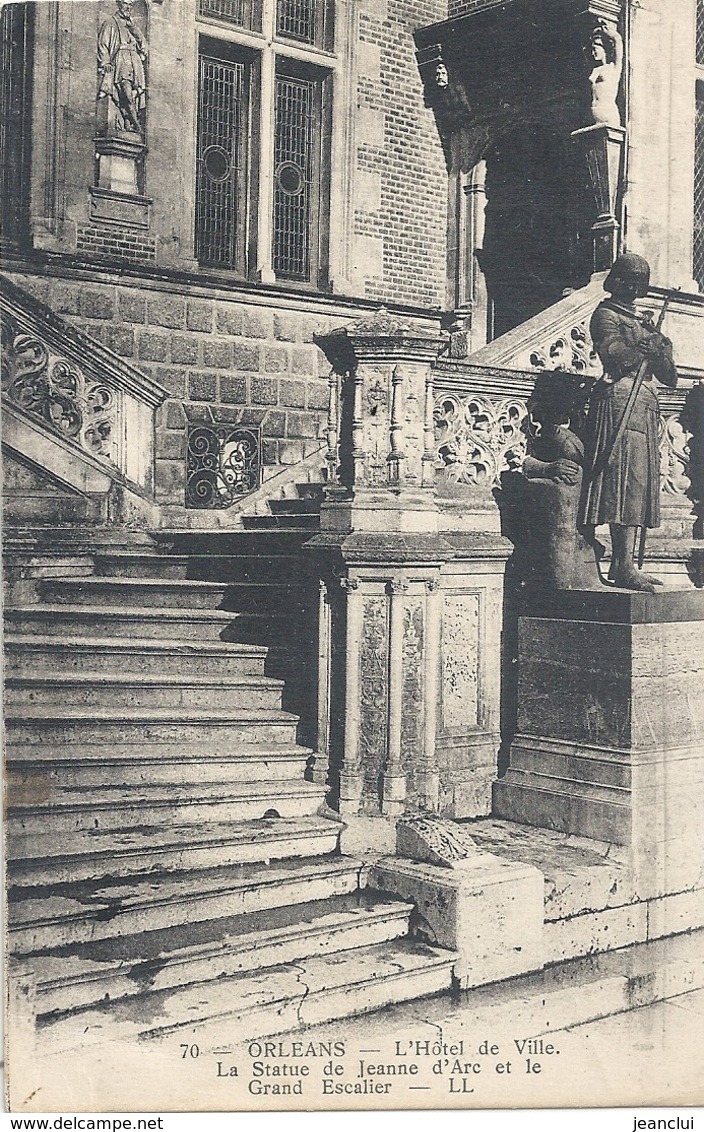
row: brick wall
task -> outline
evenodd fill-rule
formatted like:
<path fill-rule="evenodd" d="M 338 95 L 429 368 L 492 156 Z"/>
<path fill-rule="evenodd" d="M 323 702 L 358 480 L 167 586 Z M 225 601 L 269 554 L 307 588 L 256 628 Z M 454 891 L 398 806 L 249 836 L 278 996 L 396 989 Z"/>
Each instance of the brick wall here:
<path fill-rule="evenodd" d="M 365 294 L 371 298 L 437 307 L 444 305 L 446 266 L 447 177 L 444 159 L 432 111 L 424 106 L 422 85 L 416 61 L 413 33 L 418 28 L 447 18 L 447 0 L 388 0 L 384 19 L 378 13 L 380 7 L 369 0 L 359 17 L 360 57 L 358 92 L 359 123 L 356 176 L 367 184 L 376 182 L 376 193 L 357 194 L 358 203 L 355 209 L 355 233 L 370 247 L 379 247 L 375 271 L 365 281 Z M 375 130 L 364 129 L 370 118 L 380 126 Z"/>
<path fill-rule="evenodd" d="M 132 230 L 106 225 L 104 226 L 79 226 L 77 230 L 77 250 L 113 258 L 122 258 L 133 262 L 156 263 L 156 239 L 145 234 L 135 234 Z"/>

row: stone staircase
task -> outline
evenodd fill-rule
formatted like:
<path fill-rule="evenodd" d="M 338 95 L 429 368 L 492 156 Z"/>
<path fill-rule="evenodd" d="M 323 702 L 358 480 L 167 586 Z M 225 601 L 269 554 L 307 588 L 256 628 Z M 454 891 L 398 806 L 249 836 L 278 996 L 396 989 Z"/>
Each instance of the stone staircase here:
<path fill-rule="evenodd" d="M 142 1039 L 226 1017 L 242 1037 L 274 1033 L 445 990 L 451 985 L 453 953 L 415 942 L 408 933 L 412 906 L 368 889 L 365 864 L 339 852 L 341 825 L 325 806 L 326 789 L 314 750 L 301 739 L 312 734 L 304 703 L 314 681 L 312 639 L 297 632 L 309 610 L 305 564 L 297 553 L 315 515 L 294 501 L 285 525 L 252 520 L 253 529 L 236 532 L 161 534 L 157 546 L 118 544 L 87 551 L 76 531 L 71 534 L 72 555 L 54 536 L 53 551 L 62 568 L 52 570 L 52 532 L 24 538 L 42 564 L 31 586 L 5 608 L 5 709 L 8 788 L 8 860 L 10 972 L 30 976 L 40 1039 L 59 1049 L 121 1034 Z M 303 702 L 303 716 L 290 709 Z"/>

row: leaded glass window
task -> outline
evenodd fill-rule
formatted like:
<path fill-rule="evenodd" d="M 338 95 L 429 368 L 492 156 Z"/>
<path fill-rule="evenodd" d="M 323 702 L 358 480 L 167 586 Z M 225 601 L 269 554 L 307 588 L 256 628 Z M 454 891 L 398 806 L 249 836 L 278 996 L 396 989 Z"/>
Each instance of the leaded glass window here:
<path fill-rule="evenodd" d="M 277 277 L 308 282 L 311 275 L 311 251 L 314 222 L 313 207 L 317 180 L 316 141 L 319 136 L 319 84 L 313 80 L 279 74 L 276 81 L 274 160 L 275 168 L 274 226 L 273 237 L 273 266 Z"/>
<path fill-rule="evenodd" d="M 203 17 L 208 17 L 248 29 L 260 30 L 261 24 L 261 5 L 260 0 L 199 0 L 199 14 Z"/>
<path fill-rule="evenodd" d="M 704 66 L 704 0 L 697 0 L 696 19 L 696 64 Z"/>
<path fill-rule="evenodd" d="M 217 266 L 230 266 L 244 270 L 244 245 L 246 213 L 247 145 L 247 107 L 248 65 L 244 62 L 214 58 L 201 54 L 200 59 L 199 122 L 197 149 L 196 250 L 200 262 Z"/>
<path fill-rule="evenodd" d="M 331 17 L 328 0 L 277 0 L 276 17 L 276 29 L 277 35 L 320 47 L 329 47 L 331 36 Z"/>

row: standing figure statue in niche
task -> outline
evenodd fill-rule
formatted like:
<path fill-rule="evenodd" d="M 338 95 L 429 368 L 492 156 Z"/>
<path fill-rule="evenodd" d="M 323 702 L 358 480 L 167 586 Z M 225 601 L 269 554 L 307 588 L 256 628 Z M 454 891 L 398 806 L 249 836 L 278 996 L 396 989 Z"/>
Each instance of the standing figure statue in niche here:
<path fill-rule="evenodd" d="M 610 524 L 612 556 L 609 578 L 618 587 L 649 592 L 662 581 L 638 569 L 633 561 L 637 531 L 660 526 L 660 465 L 658 435 L 659 402 L 651 378 L 675 389 L 678 380 L 670 340 L 663 336 L 648 317 L 639 316 L 633 301 L 647 294 L 650 274 L 648 262 L 638 255 L 624 254 L 617 259 L 603 285 L 611 297 L 600 304 L 591 318 L 590 329 L 594 347 L 604 367 L 604 376 L 591 391 L 585 438 L 586 468 L 578 516 L 579 527 L 588 531 L 601 524 Z"/>
<path fill-rule="evenodd" d="M 133 131 L 141 135 L 141 125 L 139 115 L 145 103 L 146 81 L 144 65 L 147 59 L 147 51 L 143 36 L 133 21 L 133 0 L 117 0 L 117 12 L 102 23 L 98 36 L 98 73 L 99 77 L 98 98 L 110 97 L 120 113 L 124 129 Z"/>
<path fill-rule="evenodd" d="M 617 30 L 609 26 L 605 20 L 600 20 L 594 28 L 584 51 L 589 72 L 589 82 L 591 90 L 591 116 L 593 124 L 606 125 L 619 127 L 622 125 L 620 112 L 616 102 L 619 90 L 623 65 L 623 41 Z"/>

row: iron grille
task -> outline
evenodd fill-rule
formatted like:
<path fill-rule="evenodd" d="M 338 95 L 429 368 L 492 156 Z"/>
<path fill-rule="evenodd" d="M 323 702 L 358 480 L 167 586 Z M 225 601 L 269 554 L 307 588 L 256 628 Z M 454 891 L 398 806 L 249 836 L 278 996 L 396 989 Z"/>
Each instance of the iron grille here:
<path fill-rule="evenodd" d="M 699 285 L 700 289 L 704 291 L 704 97 L 698 97 L 696 105 L 695 130 L 694 189 L 694 229 L 693 252 L 693 276 Z"/>
<path fill-rule="evenodd" d="M 288 76 L 277 76 L 276 83 L 275 141 L 274 146 L 275 172 L 273 253 L 273 266 L 277 277 L 306 281 L 310 281 L 312 268 L 313 210 L 314 181 L 316 177 L 314 148 L 319 129 L 319 84 L 312 80 Z"/>
<path fill-rule="evenodd" d="M 200 262 L 215 265 L 234 266 L 244 271 L 244 236 L 246 201 L 246 166 L 247 66 L 240 62 L 226 62 L 201 55 L 200 62 L 199 116 L 197 152 L 196 251 Z"/>
<path fill-rule="evenodd" d="M 261 5 L 257 0 L 199 0 L 199 16 L 213 18 L 245 28 L 260 30 L 260 18 L 259 14 Z"/>
<path fill-rule="evenodd" d="M 281 35 L 311 44 L 318 42 L 318 14 L 319 0 L 278 0 L 277 7 L 277 33 Z"/>
<path fill-rule="evenodd" d="M 259 486 L 261 471 L 261 436 L 259 430 L 253 429 L 199 425 L 189 427 L 187 453 L 186 506 L 190 508 L 219 509 L 228 507 Z"/>
<path fill-rule="evenodd" d="M 696 19 L 696 63 L 699 65 L 704 65 L 704 0 L 697 0 Z"/>

